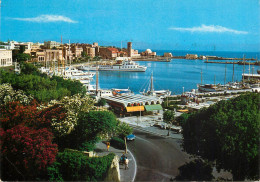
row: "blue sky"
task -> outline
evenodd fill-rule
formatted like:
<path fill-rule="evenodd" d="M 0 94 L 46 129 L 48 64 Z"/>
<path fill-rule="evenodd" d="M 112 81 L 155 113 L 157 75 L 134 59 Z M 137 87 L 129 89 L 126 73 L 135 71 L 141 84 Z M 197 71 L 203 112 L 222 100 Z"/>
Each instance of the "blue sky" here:
<path fill-rule="evenodd" d="M 126 42 L 133 41 L 133 48 L 139 49 L 184 50 L 211 51 L 260 51 L 260 0 L 111 0 L 43 0 L 2 0 L 1 7 L 1 30 L 0 39 L 3 41 L 11 40 L 41 42 L 49 40 L 60 41 L 61 34 L 65 41 L 90 43 L 97 42 L 101 45 L 114 45 L 120 47 L 122 42 L 124 47 L 126 47 Z"/>

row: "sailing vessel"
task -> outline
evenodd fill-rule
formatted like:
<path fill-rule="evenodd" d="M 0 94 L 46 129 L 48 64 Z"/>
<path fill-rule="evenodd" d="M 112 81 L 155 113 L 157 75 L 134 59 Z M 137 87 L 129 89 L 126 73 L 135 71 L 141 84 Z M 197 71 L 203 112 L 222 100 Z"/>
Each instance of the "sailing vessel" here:
<path fill-rule="evenodd" d="M 140 93 L 147 96 L 155 96 L 161 98 L 161 99 L 171 95 L 171 91 L 169 90 L 154 90 L 153 76 L 153 72 L 151 75 L 150 84 L 150 89 L 146 92 L 145 93 L 145 88 L 143 92 Z"/>

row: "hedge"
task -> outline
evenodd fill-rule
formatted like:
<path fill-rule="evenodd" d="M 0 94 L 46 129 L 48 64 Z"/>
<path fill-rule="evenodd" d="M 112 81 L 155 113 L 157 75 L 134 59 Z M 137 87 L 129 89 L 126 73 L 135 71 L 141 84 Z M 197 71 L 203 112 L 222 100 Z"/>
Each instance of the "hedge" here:
<path fill-rule="evenodd" d="M 49 181 L 102 181 L 105 179 L 108 170 L 111 165 L 113 159 L 115 155 L 115 154 L 111 153 L 106 156 L 100 157 L 91 157 L 93 158 L 88 157 L 84 154 L 81 152 L 75 151 L 77 152 L 66 150 L 63 152 L 61 152 L 57 154 L 56 161 L 49 167 L 48 168 L 48 173 Z"/>

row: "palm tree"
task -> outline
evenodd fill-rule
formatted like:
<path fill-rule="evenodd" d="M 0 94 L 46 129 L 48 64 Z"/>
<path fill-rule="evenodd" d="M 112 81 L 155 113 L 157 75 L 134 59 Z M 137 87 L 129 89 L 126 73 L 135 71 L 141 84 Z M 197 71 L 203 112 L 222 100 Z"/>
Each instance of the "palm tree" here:
<path fill-rule="evenodd" d="M 127 153 L 127 148 L 126 137 L 130 134 L 131 134 L 133 130 L 128 124 L 121 122 L 120 121 L 117 127 L 117 134 L 122 137 L 124 138 L 125 144 L 125 153 Z"/>
<path fill-rule="evenodd" d="M 164 112 L 163 115 L 163 120 L 167 123 L 169 128 L 167 136 L 171 135 L 170 134 L 170 130 L 175 118 L 175 112 L 171 110 L 168 110 Z"/>

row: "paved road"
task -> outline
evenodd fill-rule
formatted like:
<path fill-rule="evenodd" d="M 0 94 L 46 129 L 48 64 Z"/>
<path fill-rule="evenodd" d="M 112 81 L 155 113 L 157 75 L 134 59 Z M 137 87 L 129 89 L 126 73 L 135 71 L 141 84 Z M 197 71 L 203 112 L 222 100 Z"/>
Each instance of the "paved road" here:
<path fill-rule="evenodd" d="M 189 161 L 189 155 L 182 151 L 180 144 L 180 140 L 167 138 L 143 132 L 135 129 L 134 133 L 136 136 L 136 141 L 128 141 L 128 146 L 134 155 L 136 159 L 137 165 L 137 172 L 136 181 L 169 181 L 170 178 L 178 175 L 178 167 L 179 167 Z"/>

